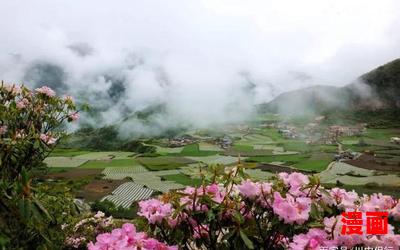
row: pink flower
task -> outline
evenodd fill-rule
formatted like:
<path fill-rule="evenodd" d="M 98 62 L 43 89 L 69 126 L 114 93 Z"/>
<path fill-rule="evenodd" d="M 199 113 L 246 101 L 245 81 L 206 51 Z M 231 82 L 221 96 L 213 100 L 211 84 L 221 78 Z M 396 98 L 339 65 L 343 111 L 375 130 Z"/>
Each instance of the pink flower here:
<path fill-rule="evenodd" d="M 73 102 L 73 97 L 69 95 L 67 95 L 63 97 L 64 100 L 68 102 Z"/>
<path fill-rule="evenodd" d="M 12 84 L 14 85 L 7 85 L 6 84 L 5 89 L 13 95 L 17 95 L 21 93 L 22 92 L 22 88 L 18 85 Z"/>
<path fill-rule="evenodd" d="M 52 137 L 51 135 L 45 134 L 41 134 L 40 137 L 41 140 L 45 143 L 49 145 L 55 144 L 57 142 L 57 138 Z"/>
<path fill-rule="evenodd" d="M 353 191 L 347 192 L 346 190 L 338 188 L 332 188 L 330 194 L 331 192 L 331 196 L 335 199 L 335 201 L 339 208 L 343 210 L 354 209 L 358 206 L 356 204 L 359 200 L 359 198 L 357 193 Z"/>
<path fill-rule="evenodd" d="M 389 234 L 381 236 L 383 244 L 380 246 L 393 247 L 391 248 L 396 249 L 396 247 L 400 246 L 400 235 Z"/>
<path fill-rule="evenodd" d="M 255 183 L 249 180 L 245 180 L 247 181 L 243 181 L 240 185 L 237 185 L 237 187 L 240 193 L 241 194 L 245 197 L 250 198 L 255 198 L 255 197 L 260 195 L 261 190 L 259 184 L 257 183 Z"/>
<path fill-rule="evenodd" d="M 29 104 L 29 100 L 25 98 L 23 98 L 23 99 L 17 102 L 16 105 L 17 109 L 22 109 L 27 108 L 25 107 Z"/>
<path fill-rule="evenodd" d="M 207 225 L 193 225 L 194 233 L 193 237 L 196 239 L 203 238 L 207 238 L 209 235 L 209 226 Z"/>
<path fill-rule="evenodd" d="M 366 212 L 379 211 L 388 211 L 392 209 L 392 208 L 395 204 L 395 202 L 392 197 L 387 195 L 383 195 L 381 193 L 377 194 L 373 194 L 370 196 L 365 195 L 362 200 L 362 204 L 360 208 L 360 211 Z"/>
<path fill-rule="evenodd" d="M 114 229 L 111 233 L 107 233 L 101 234 L 96 237 L 96 243 L 91 242 L 87 245 L 89 250 L 107 250 L 136 249 L 159 250 L 177 250 L 177 247 L 173 246 L 168 246 L 165 244 L 154 239 L 148 237 L 145 233 L 137 232 L 135 226 L 129 223 L 125 223 L 120 229 Z"/>
<path fill-rule="evenodd" d="M 335 241 L 329 240 L 328 241 L 328 236 L 326 232 L 320 229 L 313 228 L 315 229 L 311 229 L 305 234 L 294 235 L 293 242 L 289 244 L 289 249 L 294 250 L 318 250 L 322 248 L 320 247 L 328 247 L 335 246 Z"/>
<path fill-rule="evenodd" d="M 172 207 L 170 203 L 164 204 L 159 201 L 160 200 L 154 199 L 148 199 L 150 200 L 140 201 L 139 204 L 140 210 L 137 215 L 147 218 L 150 224 L 154 224 L 161 223 L 164 218 L 169 217 L 172 213 Z"/>
<path fill-rule="evenodd" d="M 296 199 L 289 194 L 287 194 L 286 198 L 282 198 L 281 194 L 278 192 L 274 192 L 274 200 L 272 205 L 274 213 L 278 215 L 280 219 L 284 220 L 284 223 L 291 224 L 295 222 L 298 224 L 302 224 L 308 220 L 311 209 L 311 198 L 301 197 L 296 198 Z"/>
<path fill-rule="evenodd" d="M 7 132 L 8 128 L 6 125 L 2 125 L 4 126 L 0 126 L 0 135 L 3 135 Z"/>
<path fill-rule="evenodd" d="M 78 112 L 76 112 L 71 114 L 67 117 L 72 121 L 75 121 L 79 119 L 80 116 Z"/>
<path fill-rule="evenodd" d="M 49 87 L 45 86 L 44 86 L 40 88 L 36 88 L 35 91 L 39 93 L 43 94 L 49 97 L 54 97 L 56 93 Z"/>
<path fill-rule="evenodd" d="M 304 193 L 301 189 L 301 188 L 309 183 L 308 175 L 307 177 L 306 175 L 296 172 L 289 174 L 288 174 L 284 172 L 279 174 L 279 177 L 282 179 L 286 186 L 290 187 L 290 188 L 289 192 L 295 195 L 300 195 Z"/>
<path fill-rule="evenodd" d="M 400 221 L 400 199 L 398 202 L 397 200 L 397 204 L 390 210 L 390 216 L 391 216 L 395 219 L 393 220 Z"/>

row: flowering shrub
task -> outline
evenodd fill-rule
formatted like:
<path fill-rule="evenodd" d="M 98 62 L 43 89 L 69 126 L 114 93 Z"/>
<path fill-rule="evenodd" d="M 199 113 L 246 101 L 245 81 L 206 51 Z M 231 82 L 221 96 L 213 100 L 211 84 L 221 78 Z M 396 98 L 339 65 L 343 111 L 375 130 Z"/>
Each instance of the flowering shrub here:
<path fill-rule="evenodd" d="M 78 221 L 76 224 L 65 224 L 61 225 L 61 229 L 66 232 L 68 236 L 65 241 L 65 247 L 72 249 L 86 249 L 87 244 L 95 239 L 96 235 L 104 233 L 109 232 L 115 227 L 117 226 L 112 217 L 106 217 L 104 213 L 99 210 L 95 215 L 91 215 Z"/>
<path fill-rule="evenodd" d="M 355 192 L 337 188 L 329 190 L 322 187 L 317 177 L 313 176 L 309 177 L 300 173 L 281 173 L 269 182 L 255 182 L 247 179 L 243 169 L 240 165 L 225 174 L 211 177 L 211 184 L 205 184 L 198 188 L 190 187 L 163 196 L 158 199 L 152 199 L 140 202 L 138 215 L 144 218 L 150 226 L 149 233 L 155 237 L 171 245 L 177 245 L 183 249 L 288 249 L 320 249 L 321 247 L 344 246 L 349 249 L 355 246 L 381 246 L 396 247 L 400 245 L 400 235 L 392 225 L 398 225 L 400 203 L 389 196 L 378 194 L 358 196 Z M 387 211 L 390 215 L 390 227 L 387 235 L 341 235 L 341 211 Z"/>
<path fill-rule="evenodd" d="M 32 90 L 29 89 L 24 86 L 14 85 L 7 85 L 2 82 L 0 85 L 0 158 L 1 170 L 0 174 L 2 179 L 15 179 L 21 173 L 22 169 L 29 170 L 40 165 L 44 159 L 52 149 L 63 134 L 62 130 L 58 129 L 64 121 L 70 122 L 75 121 L 80 117 L 71 96 L 67 96 L 63 98 L 57 97 L 54 91 L 46 86 Z"/>
<path fill-rule="evenodd" d="M 68 96 L 63 98 L 57 97 L 55 92 L 47 86 L 31 90 L 24 86 L 14 85 L 8 85 L 1 82 L 0 87 L 0 211 L 0 249 L 29 249 L 33 248 L 44 249 L 58 249 L 60 238 L 58 223 L 70 217 L 75 211 L 71 203 L 73 199 L 68 195 L 55 195 L 43 192 L 43 188 L 34 188 L 31 180 L 32 170 L 43 166 L 42 160 L 50 153 L 64 133 L 61 128 L 64 122 L 71 122 L 77 120 L 79 116 L 72 98 Z M 66 216 L 61 216 L 57 213 L 60 209 Z"/>
<path fill-rule="evenodd" d="M 96 237 L 97 242 L 95 244 L 91 241 L 88 245 L 88 250 L 114 250 L 127 249 L 160 250 L 175 250 L 179 249 L 175 246 L 169 246 L 155 239 L 148 237 L 146 233 L 141 232 L 137 232 L 135 226 L 132 224 L 126 223 L 121 228 L 115 229 L 110 233 L 105 233 L 101 234 Z"/>

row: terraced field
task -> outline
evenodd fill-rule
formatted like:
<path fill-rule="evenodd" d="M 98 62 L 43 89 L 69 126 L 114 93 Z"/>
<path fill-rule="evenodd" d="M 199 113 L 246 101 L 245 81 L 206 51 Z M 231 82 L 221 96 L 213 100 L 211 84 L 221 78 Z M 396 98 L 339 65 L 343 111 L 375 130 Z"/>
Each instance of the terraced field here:
<path fill-rule="evenodd" d="M 135 160 L 131 158 L 129 159 L 119 159 L 99 160 L 90 160 L 86 162 L 82 165 L 79 167 L 84 168 L 97 168 L 116 167 L 133 167 L 140 166 L 140 164 Z"/>
<path fill-rule="evenodd" d="M 203 142 L 200 143 L 199 144 L 199 150 L 202 151 L 208 151 L 221 152 L 224 150 L 217 145 Z"/>
<path fill-rule="evenodd" d="M 187 157 L 187 158 L 192 160 L 195 162 L 202 162 L 208 165 L 213 164 L 221 164 L 228 165 L 239 162 L 238 161 L 238 157 L 231 156 L 215 155 L 213 156 L 195 157 Z M 245 157 L 241 157 L 242 160 L 246 159 Z"/>
<path fill-rule="evenodd" d="M 239 142 L 240 144 L 245 145 L 250 145 L 252 146 L 257 144 L 259 145 L 272 144 L 276 142 L 270 137 L 262 134 L 250 134 L 242 137 L 242 138 Z"/>
<path fill-rule="evenodd" d="M 160 157 L 141 157 L 137 158 L 138 162 L 150 170 L 157 171 L 161 170 L 176 169 L 188 165 L 186 164 L 194 163 L 194 161 L 188 158 L 183 157 L 167 156 L 162 156 Z"/>
<path fill-rule="evenodd" d="M 108 167 L 103 170 L 102 173 L 104 175 L 104 179 L 111 179 L 115 180 L 124 179 L 124 178 L 134 176 L 135 174 L 147 172 L 149 171 L 144 167 L 140 165 L 134 165 L 136 166 L 124 167 Z"/>
<path fill-rule="evenodd" d="M 361 187 L 367 184 L 374 183 L 396 187 L 400 187 L 400 179 L 396 173 L 400 159 L 400 146 L 392 144 L 388 141 L 393 134 L 383 130 L 372 130 L 362 137 L 366 145 L 360 145 L 360 137 L 344 137 L 341 141 L 344 149 L 352 149 L 358 152 L 365 150 L 373 150 L 374 167 L 371 160 L 360 163 L 361 157 L 348 164 L 341 162 L 331 162 L 337 151 L 337 145 L 309 145 L 303 140 L 285 139 L 279 134 L 277 129 L 269 128 L 255 128 L 248 131 L 239 131 L 229 130 L 229 132 L 214 134 L 220 138 L 227 136 L 234 138 L 234 144 L 229 149 L 222 149 L 217 145 L 208 142 L 210 137 L 204 137 L 204 142 L 189 144 L 184 147 L 170 148 L 166 147 L 167 138 L 151 141 L 158 150 L 154 157 L 136 155 L 131 152 L 99 152 L 81 151 L 70 149 L 62 149 L 57 151 L 50 157 L 46 159 L 46 163 L 50 166 L 51 178 L 58 178 L 64 176 L 68 179 L 80 175 L 80 171 L 74 172 L 72 170 L 95 171 L 86 174 L 92 178 L 102 171 L 103 181 L 108 182 L 112 180 L 118 183 L 130 180 L 128 184 L 124 183 L 116 188 L 113 193 L 103 198 L 112 201 L 118 205 L 128 207 L 135 201 L 149 197 L 156 192 L 164 193 L 173 190 L 183 188 L 187 185 L 195 186 L 201 184 L 200 169 L 204 171 L 208 165 L 217 164 L 222 164 L 229 167 L 237 163 L 239 154 L 248 175 L 254 180 L 267 180 L 277 172 L 284 171 L 301 171 L 305 173 L 319 173 L 322 181 L 329 185 L 334 185 L 338 182 L 348 185 L 357 185 Z M 380 172 L 375 171 L 375 165 L 380 165 Z M 103 193 L 100 197 L 110 193 Z"/>
<path fill-rule="evenodd" d="M 59 156 L 57 157 L 47 157 L 44 161 L 49 167 L 54 168 L 72 168 L 77 167 L 83 164 L 89 160 L 80 158 L 72 157 L 67 157 Z"/>
<path fill-rule="evenodd" d="M 345 184 L 350 185 L 364 185 L 370 183 L 376 183 L 380 185 L 385 185 L 400 186 L 400 179 L 397 175 L 391 174 L 380 174 L 373 170 L 369 170 L 360 168 L 341 162 L 333 162 L 328 169 L 320 173 L 321 182 L 326 183 L 335 183 L 338 181 Z"/>
<path fill-rule="evenodd" d="M 150 198 L 153 192 L 153 190 L 146 188 L 139 184 L 132 182 L 128 182 L 121 185 L 114 190 L 111 195 L 109 195 L 105 196 L 102 200 L 108 200 L 113 202 L 116 206 L 120 206 L 126 208 L 130 207 L 131 206 L 133 202 L 141 200 Z"/>

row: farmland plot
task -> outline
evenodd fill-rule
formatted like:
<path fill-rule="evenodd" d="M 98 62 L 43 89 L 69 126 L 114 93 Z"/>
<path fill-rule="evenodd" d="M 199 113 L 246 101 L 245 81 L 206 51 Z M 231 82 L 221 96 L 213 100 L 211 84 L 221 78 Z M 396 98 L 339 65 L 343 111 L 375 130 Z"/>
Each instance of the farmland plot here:
<path fill-rule="evenodd" d="M 130 167 L 111 167 L 105 168 L 102 172 L 103 176 L 104 174 L 104 179 L 112 179 L 114 180 L 123 179 L 127 177 L 130 177 L 138 173 L 148 172 L 148 171 L 145 167 L 138 165 Z"/>
<path fill-rule="evenodd" d="M 134 153 L 132 152 L 116 151 L 106 151 L 104 152 L 91 152 L 89 153 L 76 156 L 76 158 L 78 158 L 90 160 L 99 160 L 118 159 L 132 159 L 132 158 L 134 155 Z"/>
<path fill-rule="evenodd" d="M 363 185 L 374 182 L 383 185 L 392 185 L 396 186 L 400 185 L 400 180 L 398 176 L 393 174 L 381 175 L 375 175 L 375 170 L 369 170 L 360 168 L 341 162 L 334 162 L 330 164 L 327 170 L 324 171 L 319 174 L 321 179 L 321 183 L 335 183 L 338 181 L 345 184 L 352 185 Z M 352 176 L 345 174 L 351 172 Z"/>
<path fill-rule="evenodd" d="M 204 142 L 200 142 L 202 143 L 199 143 L 199 150 L 202 151 L 217 151 L 221 152 L 224 150 L 222 149 L 217 145 L 209 143 Z"/>
<path fill-rule="evenodd" d="M 263 171 L 259 169 L 246 169 L 246 171 L 245 171 L 252 179 L 259 180 L 266 180 L 271 177 L 275 175 L 274 173 L 266 172 L 268 171 Z"/>
<path fill-rule="evenodd" d="M 228 165 L 239 162 L 238 161 L 238 157 L 228 156 L 219 155 L 215 155 L 213 156 L 195 157 L 186 157 L 194 161 L 198 162 L 202 162 L 208 165 L 213 164 L 221 164 Z M 245 157 L 241 157 L 242 160 L 247 158 L 245 158 Z"/>
<path fill-rule="evenodd" d="M 101 201 L 108 200 L 112 202 L 117 206 L 121 206 L 125 208 L 131 207 L 132 202 L 150 198 L 153 192 L 151 189 L 143 187 L 144 186 L 133 182 L 128 182 L 121 185 L 114 190 L 111 195 L 105 196 Z"/>
<path fill-rule="evenodd" d="M 75 157 L 47 157 L 44 161 L 48 166 L 49 167 L 63 167 L 70 168 L 77 167 L 83 164 L 88 161 L 87 159 L 83 159 Z"/>
<path fill-rule="evenodd" d="M 271 138 L 265 135 L 257 134 L 248 134 L 250 135 L 246 135 L 240 140 L 240 144 L 244 144 L 249 145 L 259 144 L 259 145 L 275 143 Z"/>
<path fill-rule="evenodd" d="M 132 159 L 111 159 L 107 160 L 90 160 L 88 161 L 84 164 L 79 167 L 86 168 L 98 168 L 117 167 L 133 167 L 140 166 L 140 164 L 138 164 L 136 160 Z"/>
<path fill-rule="evenodd" d="M 146 167 L 151 170 L 158 171 L 162 170 L 177 169 L 177 168 L 185 166 L 186 164 L 193 163 L 194 161 L 190 159 L 182 157 L 164 156 L 160 157 L 141 157 L 137 158 L 137 159 L 140 163 Z"/>
<path fill-rule="evenodd" d="M 135 182 L 142 184 L 151 189 L 154 190 L 164 193 L 174 190 L 184 188 L 184 186 L 178 183 L 171 181 L 151 181 L 143 180 L 139 182 L 138 182 L 138 180 Z"/>
<path fill-rule="evenodd" d="M 157 149 L 157 153 L 162 154 L 172 154 L 176 153 L 177 154 L 181 152 L 183 148 L 184 147 L 173 147 L 175 148 L 166 147 L 156 146 Z"/>

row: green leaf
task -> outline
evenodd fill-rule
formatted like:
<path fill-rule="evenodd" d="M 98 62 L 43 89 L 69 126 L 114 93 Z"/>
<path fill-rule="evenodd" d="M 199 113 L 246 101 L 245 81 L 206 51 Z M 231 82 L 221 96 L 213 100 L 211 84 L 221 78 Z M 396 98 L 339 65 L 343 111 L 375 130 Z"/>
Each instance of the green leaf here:
<path fill-rule="evenodd" d="M 311 206 L 311 210 L 310 214 L 312 218 L 319 218 L 320 216 L 320 215 L 317 205 L 314 203 L 312 203 Z"/>
<path fill-rule="evenodd" d="M 250 249 L 254 249 L 254 246 L 252 242 L 242 230 L 240 230 L 240 234 L 241 238 L 249 250 Z"/>

